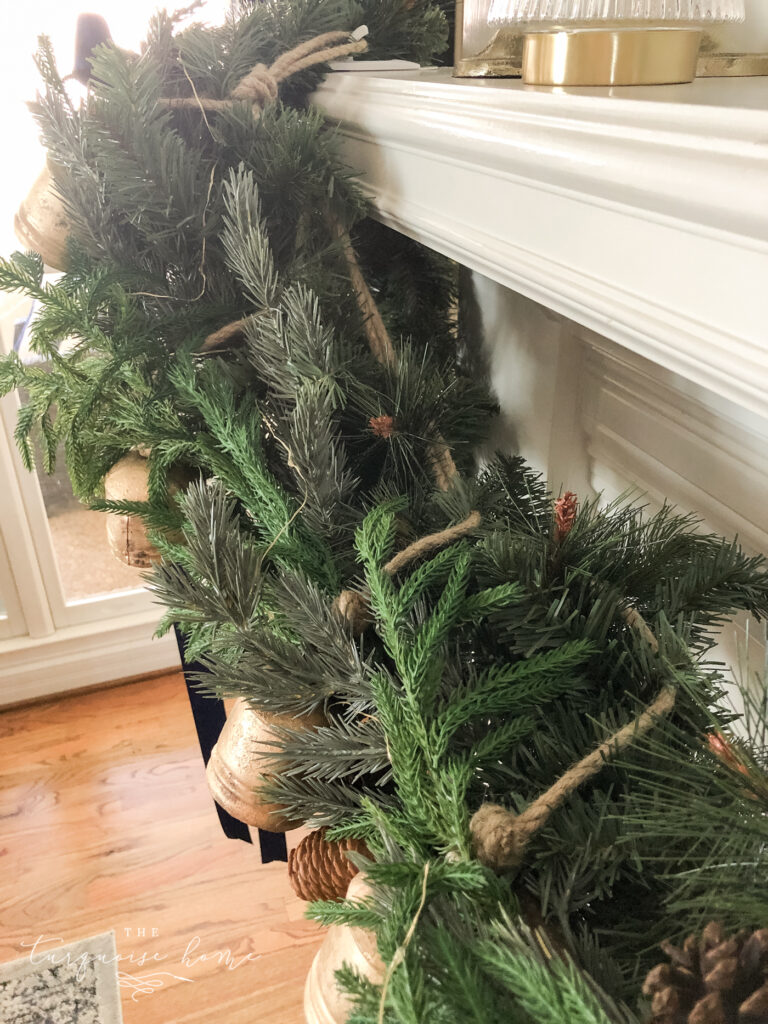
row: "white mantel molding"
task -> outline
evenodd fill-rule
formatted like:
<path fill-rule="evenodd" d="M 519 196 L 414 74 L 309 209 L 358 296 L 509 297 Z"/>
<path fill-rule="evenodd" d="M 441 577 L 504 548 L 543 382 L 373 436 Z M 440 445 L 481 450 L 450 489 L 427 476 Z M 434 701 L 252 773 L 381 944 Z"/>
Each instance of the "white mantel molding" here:
<path fill-rule="evenodd" d="M 515 81 L 453 80 L 447 70 L 424 69 L 417 72 L 330 74 L 314 97 L 317 105 L 342 127 L 345 159 L 358 170 L 382 221 L 594 331 L 751 411 L 764 415 L 768 407 L 768 82 L 764 79 L 700 80 L 689 86 L 603 90 L 530 89 Z"/>

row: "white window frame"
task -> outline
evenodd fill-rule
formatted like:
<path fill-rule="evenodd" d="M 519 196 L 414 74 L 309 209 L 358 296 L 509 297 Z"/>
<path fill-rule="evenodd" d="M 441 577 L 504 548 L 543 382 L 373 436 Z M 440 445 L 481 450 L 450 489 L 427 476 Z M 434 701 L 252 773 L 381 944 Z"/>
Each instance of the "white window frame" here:
<path fill-rule="evenodd" d="M 13 438 L 19 403 L 18 395 L 9 395 L 0 401 L 0 596 L 6 613 L 0 620 L 0 705 L 170 669 L 178 668 L 178 655 L 172 635 L 156 641 L 152 639 L 161 612 L 137 577 L 137 588 L 68 601 L 65 594 L 41 490 L 36 475 L 25 470 Z M 29 301 L 6 295 L 0 298 L 0 352 L 11 349 L 14 324 L 25 315 Z"/>

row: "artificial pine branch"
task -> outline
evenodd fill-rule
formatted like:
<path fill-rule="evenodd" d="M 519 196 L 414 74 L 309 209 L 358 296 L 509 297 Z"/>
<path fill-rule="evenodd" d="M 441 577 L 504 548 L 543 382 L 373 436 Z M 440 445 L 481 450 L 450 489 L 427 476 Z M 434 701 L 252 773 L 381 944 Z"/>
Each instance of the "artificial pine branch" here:
<path fill-rule="evenodd" d="M 207 668 L 197 684 L 212 694 L 243 694 L 256 709 L 300 715 L 321 710 L 328 723 L 313 732 L 277 731 L 268 793 L 298 818 L 368 841 L 377 861 L 368 867 L 376 892 L 365 913 L 324 909 L 325 919 L 372 925 L 388 967 L 385 991 L 343 973 L 357 1001 L 352 1021 L 388 1022 L 630 1021 L 615 997 L 637 989 L 649 945 L 670 933 L 668 917 L 714 901 L 706 880 L 718 879 L 725 913 L 747 913 L 733 856 L 756 868 L 744 890 L 756 908 L 763 836 L 750 787 L 764 763 L 758 743 L 700 751 L 701 737 L 728 724 L 717 706 L 723 679 L 705 661 L 713 629 L 736 610 L 768 613 L 768 580 L 762 564 L 667 507 L 653 516 L 624 499 L 610 505 L 553 497 L 521 459 L 499 456 L 478 474 L 474 449 L 485 439 L 494 402 L 469 371 L 454 322 L 454 269 L 365 221 L 366 202 L 340 157 L 334 133 L 305 101 L 323 73 L 313 66 L 265 86 L 280 97 L 254 106 L 261 71 L 301 43 L 367 21 L 380 56 L 427 56 L 444 38 L 443 14 L 428 2 L 278 0 L 240 7 L 224 26 L 208 29 L 158 14 L 141 58 L 106 47 L 93 57 L 95 85 L 85 106 L 73 108 L 45 42 L 39 58 L 46 89 L 36 109 L 72 228 L 67 273 L 54 285 L 43 282 L 41 261 L 25 255 L 0 264 L 0 284 L 25 292 L 44 305 L 31 340 L 43 366 L 8 358 L 0 368 L 0 387 L 29 390 L 16 437 L 30 465 L 38 439 L 49 467 L 62 441 L 77 493 L 161 528 L 179 522 L 165 484 L 178 463 L 199 477 L 179 504 L 184 538 L 158 539 L 166 560 L 154 573 L 154 590 Z M 470 814 L 490 800 L 523 817 L 588 750 L 598 770 L 548 810 L 514 875 L 496 876 L 471 856 Z M 149 502 L 108 504 L 100 497 L 103 474 L 135 446 L 149 450 Z M 672 679 L 678 691 L 674 710 L 645 739 L 604 761 L 606 737 L 622 735 Z M 552 960 L 515 919 L 534 900 L 534 920 L 568 952 Z M 668 788 L 671 771 L 687 786 L 687 814 Z M 359 630 L 345 613 L 352 600 L 367 613 Z M 247 102 L 236 97 L 245 78 L 253 86 Z"/>
<path fill-rule="evenodd" d="M 678 936 L 700 929 L 712 917 L 734 929 L 748 925 L 760 927 L 768 920 L 768 905 L 763 884 L 766 868 L 768 789 L 768 748 L 766 741 L 765 683 L 755 692 L 745 685 L 738 689 L 738 702 L 746 709 L 741 723 L 747 728 L 745 734 L 730 733 L 724 725 L 728 710 L 706 711 L 698 729 L 692 730 L 684 723 L 669 722 L 657 735 L 650 734 L 643 744 L 649 758 L 628 765 L 629 774 L 636 784 L 625 812 L 628 841 L 633 841 L 640 831 L 653 843 L 648 860 L 648 868 L 658 872 L 669 914 L 670 935 Z"/>

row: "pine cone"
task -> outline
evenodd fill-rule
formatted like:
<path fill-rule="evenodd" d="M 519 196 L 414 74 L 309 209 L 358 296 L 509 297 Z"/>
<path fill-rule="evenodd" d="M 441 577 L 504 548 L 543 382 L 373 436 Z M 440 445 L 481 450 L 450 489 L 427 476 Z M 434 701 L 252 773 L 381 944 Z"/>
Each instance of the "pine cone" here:
<path fill-rule="evenodd" d="M 711 922 L 704 930 L 700 939 L 693 935 L 687 937 L 681 949 L 668 942 L 662 943 L 662 948 L 672 962 L 659 965 L 649 972 L 643 987 L 643 993 L 652 997 L 652 1024 L 768 1024 L 768 928 L 752 932 L 745 929 L 728 939 L 719 923 Z"/>
<path fill-rule="evenodd" d="M 345 855 L 345 851 L 355 851 L 370 857 L 370 852 L 363 841 L 355 839 L 345 839 L 337 842 L 325 840 L 325 828 L 310 832 L 288 855 L 288 873 L 293 889 L 300 898 L 307 901 L 320 900 L 340 900 L 344 898 L 351 879 L 358 873 L 358 869 Z"/>

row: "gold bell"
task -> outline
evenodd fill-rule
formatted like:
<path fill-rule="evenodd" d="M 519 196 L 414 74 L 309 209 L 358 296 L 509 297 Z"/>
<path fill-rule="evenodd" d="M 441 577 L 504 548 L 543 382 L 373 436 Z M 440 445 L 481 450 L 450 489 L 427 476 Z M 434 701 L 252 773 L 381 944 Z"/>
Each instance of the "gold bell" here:
<path fill-rule="evenodd" d="M 352 1004 L 347 995 L 340 991 L 336 983 L 335 972 L 346 964 L 356 969 L 358 973 L 378 986 L 384 981 L 385 966 L 378 952 L 376 937 L 372 932 L 348 925 L 334 925 L 329 928 L 312 964 L 305 984 L 304 1011 L 307 1024 L 344 1024 L 352 1009 Z M 346 898 L 352 900 L 362 900 L 370 893 L 370 885 L 362 872 L 353 878 L 347 890 Z"/>
<path fill-rule="evenodd" d="M 71 233 L 71 225 L 63 201 L 56 191 L 49 165 L 47 163 L 22 202 L 14 218 L 14 230 L 19 241 L 25 248 L 38 252 L 46 266 L 53 270 L 64 271 L 67 265 L 67 239 Z"/>
<path fill-rule="evenodd" d="M 160 552 L 149 540 L 146 527 L 140 517 L 110 513 L 107 518 L 107 533 L 110 549 L 117 558 L 127 565 L 139 568 L 148 568 L 161 557 Z M 147 501 L 149 469 L 147 456 L 137 451 L 131 451 L 114 465 L 107 473 L 104 480 L 105 498 L 114 501 Z M 170 470 L 169 496 L 173 495 L 186 488 L 191 479 L 191 474 L 181 467 Z M 169 536 L 172 541 L 180 541 L 180 536 Z"/>
<path fill-rule="evenodd" d="M 242 698 L 235 702 L 211 754 L 206 771 L 208 786 L 215 801 L 233 817 L 249 825 L 275 832 L 287 832 L 303 823 L 285 818 L 283 805 L 265 801 L 259 791 L 271 768 L 270 754 L 274 748 L 268 745 L 277 738 L 271 728 L 276 726 L 300 730 L 309 730 L 325 723 L 325 717 L 318 712 L 298 718 L 254 710 L 246 699 Z"/>

